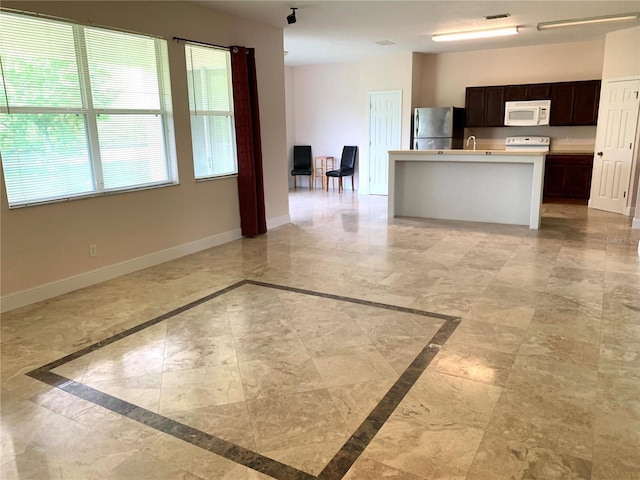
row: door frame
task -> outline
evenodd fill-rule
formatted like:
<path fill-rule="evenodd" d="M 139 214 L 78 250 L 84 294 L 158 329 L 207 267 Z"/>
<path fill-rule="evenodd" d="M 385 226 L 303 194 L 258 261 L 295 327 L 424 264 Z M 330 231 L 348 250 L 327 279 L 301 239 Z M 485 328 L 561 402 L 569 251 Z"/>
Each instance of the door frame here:
<path fill-rule="evenodd" d="M 366 159 L 367 157 L 366 172 L 364 169 L 360 170 L 359 186 L 358 190 L 364 194 L 370 194 L 370 176 L 371 154 L 371 105 L 372 95 L 383 94 L 395 94 L 399 96 L 399 109 L 396 120 L 398 121 L 399 143 L 401 149 L 402 147 L 402 140 L 403 94 L 402 89 L 396 89 L 392 90 L 377 90 L 368 92 L 367 101 L 367 137 L 366 144 L 367 150 Z"/>
<path fill-rule="evenodd" d="M 636 127 L 635 148 L 632 159 L 630 176 L 629 195 L 625 212 L 626 216 L 636 216 L 640 215 L 640 212 L 635 210 L 638 203 L 638 196 L 640 196 L 640 134 L 640 108 L 639 106 L 638 117 L 638 122 Z M 611 79 L 607 79 L 607 82 L 611 81 L 640 80 L 640 75 L 634 75 L 636 76 Z"/>
<path fill-rule="evenodd" d="M 638 117 L 636 128 L 635 143 L 635 147 L 632 155 L 630 173 L 628 193 L 627 200 L 623 214 L 627 216 L 632 216 L 640 212 L 635 212 L 635 205 L 638 200 L 635 196 L 640 195 L 640 169 L 638 166 L 638 159 L 640 155 L 640 107 L 637 113 Z M 602 79 L 601 94 L 604 89 L 604 84 L 627 81 L 636 81 L 640 80 L 640 74 L 631 76 Z M 592 199 L 589 197 L 588 207 L 592 209 Z M 600 128 L 600 118 L 598 118 L 598 124 L 595 129 Z M 593 187 L 594 178 L 592 174 L 592 189 Z M 595 164 L 595 156 L 596 152 L 594 151 L 594 166 Z M 594 150 L 597 149 L 597 145 L 594 145 Z M 596 142 L 598 138 L 596 130 Z M 600 104 L 597 109 L 600 110 Z"/>

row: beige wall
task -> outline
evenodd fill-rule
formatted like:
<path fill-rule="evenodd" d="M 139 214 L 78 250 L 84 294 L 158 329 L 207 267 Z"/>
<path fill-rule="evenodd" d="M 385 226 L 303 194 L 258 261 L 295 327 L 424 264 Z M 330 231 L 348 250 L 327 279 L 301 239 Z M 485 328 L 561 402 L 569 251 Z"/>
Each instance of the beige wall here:
<path fill-rule="evenodd" d="M 293 95 L 293 85 L 294 71 L 292 67 L 285 67 L 285 99 L 286 121 L 286 137 L 287 159 L 287 174 L 291 182 L 294 180 L 289 176 L 290 171 L 293 167 L 293 146 L 295 143 L 295 105 Z"/>
<path fill-rule="evenodd" d="M 204 7 L 184 2 L 103 2 L 85 1 L 57 2 L 3 1 L 3 7 L 19 9 L 90 23 L 158 35 L 168 39 L 175 121 L 175 129 L 180 185 L 164 188 L 9 210 L 4 185 L 0 197 L 2 232 L 1 240 L 2 288 L 3 296 L 124 262 L 156 252 L 231 232 L 237 232 L 239 222 L 236 179 L 228 179 L 195 183 L 193 176 L 185 65 L 183 45 L 170 40 L 175 36 L 222 45 L 238 44 L 256 48 L 256 57 L 262 133 L 265 180 L 265 199 L 269 206 L 268 219 L 288 218 L 283 44 L 282 30 L 218 13 Z M 89 259 L 88 244 L 97 244 L 98 256 Z"/>
<path fill-rule="evenodd" d="M 423 78 L 421 99 L 423 106 L 454 106 L 465 107 L 465 89 L 469 86 L 477 86 L 601 79 L 604 54 L 604 40 L 600 41 L 569 43 L 527 47 L 518 47 L 468 52 L 422 55 Z M 595 140 L 595 127 L 536 127 L 535 134 L 551 137 L 553 148 L 563 150 L 592 151 Z M 475 135 L 478 139 L 478 148 L 504 148 L 504 138 L 508 136 L 532 134 L 530 128 L 508 127 L 510 128 L 490 128 L 468 129 L 466 135 Z"/>
<path fill-rule="evenodd" d="M 629 29 L 621 30 L 607 34 L 605 42 L 605 48 L 604 61 L 602 69 L 602 79 L 619 78 L 640 75 L 640 27 L 636 27 Z"/>
<path fill-rule="evenodd" d="M 465 88 L 469 86 L 478 86 L 582 80 L 601 79 L 604 50 L 604 41 L 595 41 L 526 47 L 520 47 L 431 55 L 425 55 L 424 66 L 434 73 L 433 81 L 435 85 L 423 85 L 425 92 L 423 97 L 431 96 L 434 106 L 465 106 Z"/>
<path fill-rule="evenodd" d="M 352 63 L 293 67 L 293 80 L 287 88 L 294 101 L 295 122 L 293 140 L 296 144 L 312 144 L 314 155 L 339 155 L 342 147 L 355 137 L 360 147 L 359 168 L 359 193 L 368 193 L 367 135 L 367 92 L 379 90 L 403 90 L 402 137 L 402 148 L 408 148 L 410 141 L 410 121 L 412 108 L 419 106 L 464 106 L 466 86 L 481 85 L 595 79 L 601 78 L 604 47 L 604 41 L 574 43 L 534 47 L 523 47 L 448 54 L 398 54 L 375 57 Z M 595 127 L 538 127 L 536 134 L 551 136 L 556 146 L 563 150 L 592 150 L 595 139 Z M 504 136 L 530 134 L 530 129 L 513 128 L 485 129 L 467 131 L 478 137 L 480 147 L 499 148 L 504 147 Z"/>
<path fill-rule="evenodd" d="M 423 55 L 418 53 L 412 53 L 412 72 L 411 95 L 411 110 L 417 107 L 420 107 L 422 102 L 421 95 L 421 87 L 423 83 L 423 79 L 422 60 Z"/>
<path fill-rule="evenodd" d="M 311 144 L 313 155 L 330 155 L 339 160 L 343 145 L 358 145 L 359 151 L 356 179 L 356 187 L 359 193 L 368 193 L 368 93 L 375 91 L 402 90 L 402 123 L 401 128 L 402 148 L 408 148 L 410 141 L 410 114 L 412 106 L 412 84 L 414 77 L 414 54 L 406 53 L 366 58 L 358 62 L 301 66 L 293 68 L 293 82 L 287 86 L 289 93 L 294 99 L 294 140 L 296 144 Z"/>
<path fill-rule="evenodd" d="M 401 120 L 401 149 L 410 149 L 411 123 L 410 124 L 413 96 L 412 87 L 414 76 L 413 70 L 414 58 L 412 53 L 400 53 L 368 58 L 359 62 L 360 78 L 358 93 L 360 100 L 361 123 L 362 127 L 360 134 L 359 151 L 359 193 L 369 193 L 369 139 L 368 96 L 369 92 L 381 91 L 400 90 L 402 97 Z"/>
<path fill-rule="evenodd" d="M 414 64 L 414 55 L 410 53 L 401 53 L 367 58 L 359 62 L 360 72 L 360 85 L 359 89 L 364 100 L 364 112 L 368 111 L 368 92 L 395 90 L 402 90 L 402 109 L 401 144 L 402 148 L 409 148 L 411 131 L 409 122 L 413 96 L 412 87 L 414 76 L 413 68 Z M 368 119 L 365 115 L 365 125 L 367 130 L 363 137 L 363 148 L 368 140 Z"/>
<path fill-rule="evenodd" d="M 417 103 L 416 107 L 421 107 L 438 106 L 437 95 L 438 90 L 436 64 L 437 58 L 437 54 L 418 54 L 416 61 L 416 68 L 421 69 L 421 83 L 416 86 L 417 91 L 416 93 Z M 451 104 L 443 106 L 465 106 L 462 104 Z"/>
<path fill-rule="evenodd" d="M 359 71 L 355 63 L 330 64 L 293 67 L 293 82 L 287 86 L 294 101 L 294 113 L 295 119 L 293 127 L 295 145 L 312 145 L 312 155 L 317 156 L 333 156 L 339 160 L 343 145 L 360 145 L 362 124 L 361 111 L 362 102 L 359 98 L 358 84 L 359 78 Z M 309 179 L 300 177 L 298 181 L 299 185 L 307 185 Z"/>

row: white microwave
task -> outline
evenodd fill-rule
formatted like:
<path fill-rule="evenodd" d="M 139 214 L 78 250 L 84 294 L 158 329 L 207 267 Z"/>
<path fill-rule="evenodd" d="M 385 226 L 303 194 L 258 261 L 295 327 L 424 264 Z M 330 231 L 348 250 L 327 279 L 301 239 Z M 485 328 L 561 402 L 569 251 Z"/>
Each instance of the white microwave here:
<path fill-rule="evenodd" d="M 535 100 L 533 101 L 518 101 L 505 103 L 505 111 L 504 126 L 528 126 L 549 125 L 550 111 L 551 100 Z"/>

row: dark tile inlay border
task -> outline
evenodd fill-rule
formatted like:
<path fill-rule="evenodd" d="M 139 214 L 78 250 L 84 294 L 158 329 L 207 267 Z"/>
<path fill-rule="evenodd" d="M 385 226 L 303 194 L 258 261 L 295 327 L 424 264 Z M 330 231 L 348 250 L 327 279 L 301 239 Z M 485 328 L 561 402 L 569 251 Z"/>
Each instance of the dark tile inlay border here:
<path fill-rule="evenodd" d="M 358 299 L 251 280 L 244 280 L 173 310 L 31 371 L 27 375 L 90 402 L 208 451 L 280 480 L 339 480 L 344 476 L 369 444 L 386 421 L 458 326 L 461 318 L 452 316 Z M 320 473 L 315 476 L 189 426 L 107 394 L 52 372 L 53 369 L 188 310 L 245 285 L 251 285 L 275 289 L 418 315 L 444 320 L 443 324 L 433 337 L 402 374 L 364 421 Z"/>
<path fill-rule="evenodd" d="M 299 293 L 314 296 L 342 301 L 368 306 L 390 310 L 419 315 L 445 320 L 459 320 L 459 317 L 420 310 L 392 305 L 360 299 L 313 291 L 297 288 L 250 280 L 246 280 L 245 283 L 248 284 L 283 290 L 295 293 Z"/>

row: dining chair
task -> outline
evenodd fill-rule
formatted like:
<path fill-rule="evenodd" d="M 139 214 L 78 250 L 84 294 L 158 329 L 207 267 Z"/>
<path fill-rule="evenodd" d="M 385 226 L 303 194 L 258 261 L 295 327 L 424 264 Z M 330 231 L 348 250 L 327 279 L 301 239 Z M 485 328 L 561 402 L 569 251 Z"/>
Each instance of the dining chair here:
<path fill-rule="evenodd" d="M 309 176 L 309 186 L 310 190 L 312 187 L 311 177 L 313 172 L 312 168 L 312 155 L 311 146 L 307 145 L 295 145 L 293 148 L 293 168 L 291 171 L 294 181 L 294 190 L 296 187 L 296 180 L 297 176 Z"/>
<path fill-rule="evenodd" d="M 351 176 L 352 190 L 354 190 L 354 177 L 356 160 L 357 150 L 357 146 L 344 146 L 343 149 L 339 168 L 335 170 L 326 171 L 326 177 L 338 178 L 338 188 L 340 193 L 343 189 L 343 185 L 342 178 L 344 177 Z M 326 188 L 328 191 L 328 180 Z"/>

